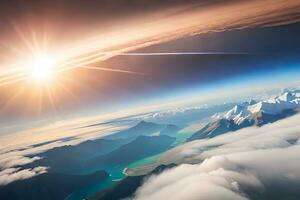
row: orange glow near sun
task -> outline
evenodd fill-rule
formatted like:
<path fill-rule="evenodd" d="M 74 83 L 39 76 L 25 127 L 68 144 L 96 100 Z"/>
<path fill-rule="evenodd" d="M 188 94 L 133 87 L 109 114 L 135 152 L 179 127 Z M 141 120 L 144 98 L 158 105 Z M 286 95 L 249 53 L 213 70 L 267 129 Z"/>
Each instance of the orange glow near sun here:
<path fill-rule="evenodd" d="M 253 26 L 278 24 L 284 16 L 293 16 L 286 23 L 295 22 L 298 15 L 299 1 L 273 0 L 271 7 L 268 1 L 260 1 L 242 1 L 238 3 L 218 4 L 205 9 L 201 6 L 190 9 L 180 7 L 159 12 L 136 19 L 129 18 L 125 21 L 111 23 L 110 29 L 96 26 L 92 29 L 83 31 L 84 38 L 80 38 L 70 35 L 66 38 L 59 39 L 61 43 L 54 41 L 56 33 L 55 27 L 41 31 L 39 27 L 45 27 L 30 21 L 28 30 L 13 22 L 13 26 L 20 41 L 7 43 L 10 54 L 4 56 L 9 58 L 4 62 L 0 61 L 0 98 L 7 99 L 4 105 L 0 106 L 0 112 L 3 107 L 14 107 L 19 104 L 22 110 L 28 98 L 30 108 L 45 107 L 49 104 L 54 107 L 70 97 L 77 99 L 77 92 L 91 89 L 95 86 L 80 80 L 82 75 L 80 70 L 108 71 L 133 75 L 145 75 L 141 72 L 131 71 L 126 68 L 119 69 L 105 65 L 103 61 L 122 54 L 135 51 L 150 46 L 193 35 L 222 31 Z M 97 81 L 109 82 L 108 77 L 101 77 Z M 235 12 L 242 9 L 244 12 Z M 274 16 L 274 22 L 270 19 Z M 57 30 L 59 34 L 61 30 Z"/>

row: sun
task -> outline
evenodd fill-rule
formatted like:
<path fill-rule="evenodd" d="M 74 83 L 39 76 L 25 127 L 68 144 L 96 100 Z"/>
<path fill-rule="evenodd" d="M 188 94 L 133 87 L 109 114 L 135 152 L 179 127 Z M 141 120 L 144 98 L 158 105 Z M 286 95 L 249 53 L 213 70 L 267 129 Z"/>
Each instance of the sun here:
<path fill-rule="evenodd" d="M 39 82 L 48 82 L 51 78 L 53 75 L 54 71 L 54 67 L 55 63 L 53 59 L 49 55 L 45 54 L 38 54 L 40 55 L 36 55 L 32 60 L 29 67 L 30 71 L 30 73 L 33 79 Z"/>

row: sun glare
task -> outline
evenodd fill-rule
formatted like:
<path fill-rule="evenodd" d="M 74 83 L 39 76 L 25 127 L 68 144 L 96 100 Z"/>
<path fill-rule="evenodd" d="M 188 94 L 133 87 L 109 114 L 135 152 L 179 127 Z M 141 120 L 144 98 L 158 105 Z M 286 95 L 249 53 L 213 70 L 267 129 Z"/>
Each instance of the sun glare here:
<path fill-rule="evenodd" d="M 33 59 L 31 65 L 30 63 L 31 74 L 34 79 L 40 82 L 45 82 L 49 80 L 53 74 L 54 62 L 52 58 L 51 58 L 47 55 L 38 55 Z"/>

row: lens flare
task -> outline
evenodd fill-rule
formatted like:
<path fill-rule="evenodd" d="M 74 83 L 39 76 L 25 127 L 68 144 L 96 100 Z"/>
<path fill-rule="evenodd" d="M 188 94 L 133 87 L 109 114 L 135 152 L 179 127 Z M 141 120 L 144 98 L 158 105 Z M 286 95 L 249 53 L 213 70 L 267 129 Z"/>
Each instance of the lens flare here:
<path fill-rule="evenodd" d="M 49 56 L 45 54 L 41 54 L 33 58 L 32 62 L 29 65 L 30 73 L 34 79 L 40 82 L 45 82 L 49 80 L 53 75 L 55 64 L 54 59 Z"/>

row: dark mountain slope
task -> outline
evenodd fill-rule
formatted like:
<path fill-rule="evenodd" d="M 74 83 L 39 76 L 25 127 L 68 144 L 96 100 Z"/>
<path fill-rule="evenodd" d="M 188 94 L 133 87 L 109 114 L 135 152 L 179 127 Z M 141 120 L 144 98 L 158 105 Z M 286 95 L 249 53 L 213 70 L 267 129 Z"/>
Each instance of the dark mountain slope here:
<path fill-rule="evenodd" d="M 238 124 L 231 120 L 226 119 L 222 119 L 209 123 L 204 127 L 200 130 L 195 133 L 189 138 L 188 137 L 187 141 L 191 141 L 199 139 L 212 138 L 225 133 L 235 131 L 246 127 L 255 126 L 262 126 L 269 123 L 272 123 L 279 120 L 293 115 L 297 113 L 298 112 L 297 110 L 287 109 L 288 110 L 284 110 L 280 113 L 276 114 L 270 114 L 262 112 L 259 112 L 252 115 L 251 118 L 243 120 L 242 122 Z"/>
<path fill-rule="evenodd" d="M 77 145 L 68 145 L 54 148 L 42 153 L 37 155 L 43 158 L 27 165 L 23 166 L 23 168 L 31 168 L 39 166 L 43 166 L 50 167 L 50 172 L 60 173 L 64 173 L 69 174 L 76 173 L 83 162 L 87 160 L 97 156 L 106 154 L 118 148 L 122 145 L 127 143 L 130 141 L 120 139 L 116 140 L 99 139 L 86 141 Z"/>
<path fill-rule="evenodd" d="M 166 125 L 149 122 L 141 121 L 136 125 L 130 128 L 108 136 L 104 138 L 111 139 L 124 139 L 135 138 L 141 135 L 149 135 L 152 133 L 154 133 L 160 131 L 166 127 Z"/>
<path fill-rule="evenodd" d="M 146 178 L 152 175 L 161 173 L 162 172 L 167 169 L 169 169 L 176 166 L 175 164 L 171 164 L 169 165 L 161 165 L 156 168 L 150 173 L 145 175 L 137 176 L 129 176 L 124 179 L 121 181 L 115 186 L 111 188 L 101 192 L 97 194 L 93 197 L 88 200 L 118 200 L 128 198 L 132 196 L 135 192 L 137 188 L 141 186 L 145 178 Z"/>
<path fill-rule="evenodd" d="M 108 174 L 104 171 L 99 171 L 89 175 L 69 175 L 53 173 L 47 173 L 43 174 L 27 179 L 16 181 L 9 184 L 5 186 L 0 187 L 0 199 L 3 200 L 61 200 L 65 199 L 68 195 L 77 190 L 92 183 L 101 181 L 108 177 Z"/>
<path fill-rule="evenodd" d="M 128 164 L 134 161 L 153 155 L 160 153 L 169 149 L 175 140 L 175 138 L 163 135 L 161 136 L 140 136 L 133 141 L 123 146 L 108 154 L 101 156 L 97 157 L 86 162 L 84 166 L 85 168 L 100 169 L 108 167 L 115 167 Z"/>

